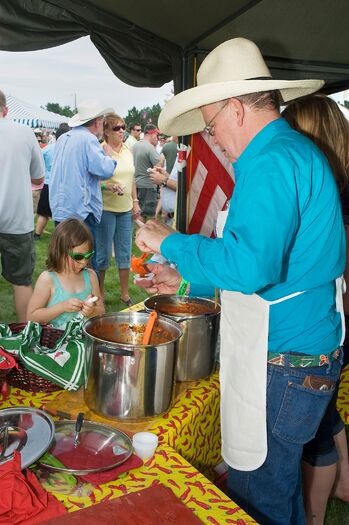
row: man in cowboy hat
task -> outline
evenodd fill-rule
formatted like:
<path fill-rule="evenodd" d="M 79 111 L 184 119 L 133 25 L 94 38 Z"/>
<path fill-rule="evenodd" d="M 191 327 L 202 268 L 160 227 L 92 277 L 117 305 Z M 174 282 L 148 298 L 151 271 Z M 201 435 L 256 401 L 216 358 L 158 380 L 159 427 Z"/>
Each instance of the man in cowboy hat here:
<path fill-rule="evenodd" d="M 177 95 L 166 105 L 160 116 L 159 127 L 165 133 L 179 135 L 205 130 L 233 163 L 235 178 L 235 187 L 229 210 L 220 214 L 217 221 L 218 238 L 180 234 L 152 220 L 139 230 L 136 243 L 145 252 L 159 252 L 177 266 L 177 271 L 168 266 L 155 266 L 151 292 L 174 293 L 181 282 L 181 274 L 190 284 L 190 295 L 200 295 L 207 284 L 222 290 L 220 375 L 221 399 L 222 454 L 229 467 L 228 485 L 231 497 L 261 524 L 276 525 L 303 525 L 305 521 L 301 490 L 300 463 L 303 445 L 313 437 L 330 400 L 340 371 L 340 346 L 343 339 L 341 275 L 345 265 L 345 240 L 339 201 L 334 178 L 325 157 L 310 140 L 295 131 L 280 116 L 278 104 L 318 90 L 324 84 L 318 80 L 290 81 L 273 79 L 256 45 L 242 37 L 222 43 L 206 57 L 198 72 L 198 86 Z"/>
<path fill-rule="evenodd" d="M 74 217 L 83 220 L 89 227 L 95 240 L 96 225 L 100 222 L 102 211 L 102 200 L 100 182 L 112 177 L 117 163 L 108 156 L 111 152 L 110 146 L 106 145 L 103 151 L 98 139 L 102 136 L 104 115 L 113 112 L 113 108 L 106 108 L 96 101 L 82 101 L 78 106 L 78 113 L 72 117 L 68 123 L 72 129 L 61 137 L 57 142 L 55 150 L 51 174 L 49 199 L 52 212 L 52 218 L 58 223 L 68 218 Z M 92 259 L 92 267 L 96 268 L 95 255 Z"/>

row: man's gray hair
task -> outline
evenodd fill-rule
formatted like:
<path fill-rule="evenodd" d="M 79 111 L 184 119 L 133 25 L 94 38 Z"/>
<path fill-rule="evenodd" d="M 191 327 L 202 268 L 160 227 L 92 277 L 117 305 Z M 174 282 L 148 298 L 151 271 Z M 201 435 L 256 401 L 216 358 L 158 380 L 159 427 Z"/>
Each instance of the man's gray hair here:
<path fill-rule="evenodd" d="M 6 97 L 4 93 L 0 90 L 0 111 L 3 111 L 6 106 Z"/>
<path fill-rule="evenodd" d="M 277 89 L 272 91 L 266 91 L 233 97 L 239 100 L 246 105 L 256 110 L 280 110 L 281 100 L 281 94 Z"/>

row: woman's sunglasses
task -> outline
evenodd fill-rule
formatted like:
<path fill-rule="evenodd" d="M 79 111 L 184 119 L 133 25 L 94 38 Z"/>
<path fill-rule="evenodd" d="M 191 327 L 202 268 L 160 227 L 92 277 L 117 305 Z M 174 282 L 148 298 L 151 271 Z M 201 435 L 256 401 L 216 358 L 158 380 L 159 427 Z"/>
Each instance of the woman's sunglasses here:
<path fill-rule="evenodd" d="M 112 131 L 116 132 L 121 130 L 121 129 L 125 131 L 126 127 L 125 125 L 115 125 L 117 126 L 113 126 L 112 129 L 111 127 Z"/>
<path fill-rule="evenodd" d="M 90 251 L 90 252 L 83 253 L 75 252 L 68 252 L 68 254 L 72 259 L 76 261 L 80 261 L 84 259 L 87 260 L 91 258 L 94 254 L 94 251 Z"/>

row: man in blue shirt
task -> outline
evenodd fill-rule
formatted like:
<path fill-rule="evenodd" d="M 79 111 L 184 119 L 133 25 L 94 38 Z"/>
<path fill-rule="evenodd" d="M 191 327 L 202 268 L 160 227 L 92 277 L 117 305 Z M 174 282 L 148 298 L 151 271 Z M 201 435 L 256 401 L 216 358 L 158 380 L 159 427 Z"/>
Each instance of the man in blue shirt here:
<path fill-rule="evenodd" d="M 165 133 L 179 135 L 205 130 L 233 164 L 236 183 L 229 211 L 220 213 L 217 226 L 219 238 L 211 239 L 198 235 L 183 235 L 151 220 L 139 230 L 136 241 L 143 251 L 158 252 L 177 265 L 178 272 L 169 267 L 155 266 L 152 291 L 174 293 L 183 277 L 190 282 L 190 295 L 200 295 L 209 286 L 222 289 L 220 380 L 221 394 L 222 454 L 229 467 L 228 485 L 231 497 L 262 525 L 304 525 L 305 519 L 302 499 L 300 463 L 303 445 L 313 437 L 330 400 L 340 371 L 340 346 L 343 340 L 341 275 L 345 264 L 345 237 L 337 188 L 327 160 L 311 141 L 295 131 L 280 117 L 279 103 L 311 93 L 321 87 L 322 81 L 289 81 L 273 79 L 256 45 L 246 39 L 238 38 L 223 43 L 208 55 L 198 71 L 198 87 L 179 94 L 166 105 L 160 116 L 159 127 Z"/>
<path fill-rule="evenodd" d="M 72 117 L 68 123 L 72 129 L 61 137 L 57 142 L 55 149 L 51 175 L 49 197 L 52 216 L 56 223 L 72 217 L 82 220 L 88 225 L 95 241 L 95 232 L 96 226 L 100 221 L 102 213 L 102 199 L 100 182 L 109 179 L 113 175 L 117 162 L 108 156 L 112 153 L 110 146 L 106 145 L 103 151 L 98 139 L 102 137 L 104 115 L 114 111 L 110 108 L 103 108 L 97 101 L 85 101 L 78 105 L 78 113 Z M 92 259 L 92 267 L 96 270 L 95 255 Z"/>

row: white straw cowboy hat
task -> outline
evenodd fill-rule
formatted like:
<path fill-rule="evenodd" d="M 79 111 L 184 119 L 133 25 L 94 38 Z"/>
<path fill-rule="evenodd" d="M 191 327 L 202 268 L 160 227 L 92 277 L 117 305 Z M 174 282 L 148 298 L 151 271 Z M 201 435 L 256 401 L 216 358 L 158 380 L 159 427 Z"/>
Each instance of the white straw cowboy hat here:
<path fill-rule="evenodd" d="M 68 122 L 69 127 L 76 127 L 81 125 L 95 118 L 100 117 L 108 113 L 113 113 L 115 109 L 111 108 L 106 108 L 99 103 L 98 101 L 94 100 L 86 100 L 78 104 L 78 111 Z"/>
<path fill-rule="evenodd" d="M 178 94 L 167 103 L 160 114 L 158 123 L 161 132 L 170 135 L 186 135 L 204 130 L 205 123 L 199 107 L 230 98 L 262 91 L 280 90 L 284 102 L 313 93 L 321 88 L 325 82 L 321 80 L 281 80 L 273 79 L 259 49 L 253 42 L 243 38 L 234 38 L 223 43 L 210 52 L 200 66 L 197 76 L 197 87 L 189 89 Z"/>

